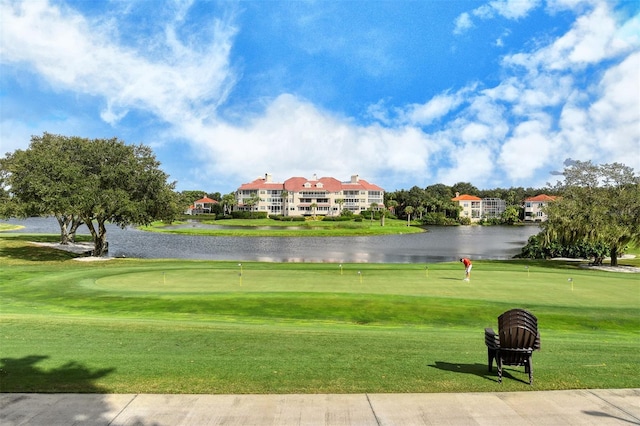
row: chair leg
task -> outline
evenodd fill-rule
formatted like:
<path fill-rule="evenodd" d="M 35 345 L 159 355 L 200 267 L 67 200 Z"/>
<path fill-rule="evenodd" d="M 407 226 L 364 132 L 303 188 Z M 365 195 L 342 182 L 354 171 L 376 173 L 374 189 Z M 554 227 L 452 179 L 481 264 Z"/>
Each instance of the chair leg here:
<path fill-rule="evenodd" d="M 531 355 L 528 359 L 526 364 L 528 373 L 529 375 L 529 384 L 532 385 L 533 385 L 533 372 L 532 359 Z"/>
<path fill-rule="evenodd" d="M 496 361 L 498 373 L 498 379 L 499 383 L 502 383 L 502 360 L 500 356 L 496 356 Z"/>
<path fill-rule="evenodd" d="M 492 372 L 493 359 L 494 360 L 496 356 L 496 351 L 491 349 L 488 349 L 488 372 Z"/>

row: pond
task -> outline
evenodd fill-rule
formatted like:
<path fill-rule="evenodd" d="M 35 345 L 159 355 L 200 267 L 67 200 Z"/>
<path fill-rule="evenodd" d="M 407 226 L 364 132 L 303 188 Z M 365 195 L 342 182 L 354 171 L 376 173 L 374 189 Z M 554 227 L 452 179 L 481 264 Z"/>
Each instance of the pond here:
<path fill-rule="evenodd" d="M 221 237 L 180 235 L 146 232 L 130 227 L 123 229 L 109 224 L 107 234 L 110 250 L 108 255 L 118 257 L 155 258 L 280 262 L 384 263 L 428 263 L 454 261 L 460 258 L 503 260 L 513 258 L 526 243 L 529 237 L 539 232 L 538 225 L 512 226 L 480 226 L 428 227 L 427 232 L 416 234 L 350 237 Z M 13 232 L 32 233 L 59 233 L 59 227 L 54 217 L 2 221 L 24 225 L 24 229 Z M 88 230 L 83 225 L 77 233 L 88 234 Z"/>

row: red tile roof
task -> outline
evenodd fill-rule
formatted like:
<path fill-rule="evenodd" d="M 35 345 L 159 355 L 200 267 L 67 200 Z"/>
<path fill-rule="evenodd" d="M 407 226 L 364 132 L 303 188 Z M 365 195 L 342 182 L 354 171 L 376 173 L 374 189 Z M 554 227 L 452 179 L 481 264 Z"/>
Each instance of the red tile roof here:
<path fill-rule="evenodd" d="M 217 201 L 207 197 L 205 197 L 203 198 L 198 200 L 193 203 L 196 204 L 215 204 L 219 202 Z"/>
<path fill-rule="evenodd" d="M 342 182 L 332 177 L 323 177 L 319 179 L 308 179 L 304 177 L 291 177 L 283 183 L 267 182 L 265 178 L 259 178 L 249 183 L 242 184 L 237 190 L 258 190 L 262 189 L 285 190 L 292 192 L 298 192 L 307 190 L 313 191 L 339 192 L 342 190 L 356 190 L 379 191 L 384 191 L 384 189 L 376 185 L 370 183 L 362 179 L 355 183 L 347 182 Z M 310 186 L 307 189 L 305 186 L 308 182 Z"/>
<path fill-rule="evenodd" d="M 265 178 L 259 178 L 251 182 L 243 184 L 237 189 L 242 190 L 257 190 L 261 189 L 282 190 L 283 183 L 267 182 Z"/>
<path fill-rule="evenodd" d="M 526 198 L 525 201 L 530 202 L 547 202 L 556 200 L 558 198 L 555 196 L 551 196 L 544 194 L 539 194 L 539 195 L 532 197 Z"/>
<path fill-rule="evenodd" d="M 481 198 L 474 196 L 466 194 L 463 194 L 452 198 L 452 201 L 481 201 Z"/>

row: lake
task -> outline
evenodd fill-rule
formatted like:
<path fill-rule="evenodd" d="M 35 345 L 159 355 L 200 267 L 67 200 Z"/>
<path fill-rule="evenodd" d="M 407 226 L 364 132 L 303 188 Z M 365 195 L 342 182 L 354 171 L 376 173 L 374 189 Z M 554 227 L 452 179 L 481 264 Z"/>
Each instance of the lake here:
<path fill-rule="evenodd" d="M 107 239 L 109 243 L 109 255 L 117 257 L 158 258 L 279 262 L 385 263 L 428 263 L 454 261 L 460 258 L 503 260 L 513 258 L 526 243 L 529 237 L 539 232 L 538 225 L 510 226 L 477 226 L 427 227 L 427 232 L 417 234 L 352 237 L 227 237 L 178 235 L 147 232 L 130 227 L 123 229 L 113 225 L 107 225 Z M 11 232 L 32 233 L 48 233 L 59 234 L 59 227 L 54 217 L 19 220 L 14 219 L 2 222 L 25 225 L 24 229 Z M 82 226 L 77 234 L 88 234 L 87 228 Z"/>

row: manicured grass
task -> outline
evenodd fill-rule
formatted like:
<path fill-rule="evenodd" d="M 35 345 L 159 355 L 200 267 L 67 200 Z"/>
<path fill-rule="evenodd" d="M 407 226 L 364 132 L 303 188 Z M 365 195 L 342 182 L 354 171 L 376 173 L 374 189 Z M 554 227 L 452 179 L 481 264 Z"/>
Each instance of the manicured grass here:
<path fill-rule="evenodd" d="M 463 282 L 463 270 L 459 263 L 429 264 L 327 264 L 228 262 L 117 259 L 106 262 L 75 262 L 70 254 L 28 245 L 29 236 L 0 236 L 0 390 L 6 392 L 239 393 L 298 393 L 511 391 L 521 390 L 640 387 L 640 376 L 635 372 L 640 358 L 640 283 L 638 275 L 584 270 L 571 263 L 508 261 L 475 262 L 471 283 Z M 514 306 L 529 309 L 539 318 L 543 350 L 534 354 L 534 387 L 528 385 L 522 368 L 507 368 L 507 378 L 499 386 L 495 372 L 487 373 L 483 328 L 497 328 L 497 315 Z"/>
<path fill-rule="evenodd" d="M 280 221 L 271 219 L 227 219 L 215 221 L 198 221 L 205 225 L 216 225 L 233 227 L 229 229 L 216 229 L 195 227 L 175 228 L 161 222 L 156 222 L 149 226 L 140 228 L 146 231 L 194 235 L 223 236 L 233 236 L 242 237 L 246 236 L 297 237 L 352 236 L 384 235 L 416 233 L 425 232 L 422 228 L 415 226 L 407 226 L 407 221 L 394 219 L 385 219 L 385 226 L 381 226 L 380 221 L 363 220 L 362 222 L 348 221 L 332 221 L 312 220 L 301 222 Z M 180 225 L 184 223 L 177 222 L 172 225 Z"/>

